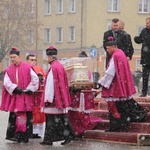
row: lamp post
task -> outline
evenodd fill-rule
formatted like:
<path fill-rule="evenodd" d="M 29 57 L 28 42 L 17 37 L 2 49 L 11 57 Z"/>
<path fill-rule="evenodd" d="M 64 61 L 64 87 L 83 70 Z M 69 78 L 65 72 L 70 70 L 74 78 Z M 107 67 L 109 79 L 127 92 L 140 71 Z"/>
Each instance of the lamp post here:
<path fill-rule="evenodd" d="M 93 44 L 90 49 L 90 56 L 92 59 L 92 65 L 93 71 L 93 73 L 95 68 L 94 67 L 94 58 L 95 58 L 97 54 L 96 53 L 96 46 Z"/>
<path fill-rule="evenodd" d="M 98 49 L 97 50 L 97 58 L 96 56 L 97 60 L 96 59 L 97 63 L 97 67 L 96 72 L 93 72 L 93 81 L 97 84 L 97 88 L 99 87 L 97 83 L 98 83 L 98 82 L 100 76 L 100 72 L 99 74 L 100 70 L 100 66 L 99 68 L 100 59 L 99 61 L 100 57 L 100 52 L 102 52 L 103 48 L 103 46 L 102 46 Z"/>
<path fill-rule="evenodd" d="M 97 72 L 101 71 L 100 70 L 99 64 L 100 62 L 100 56 L 104 55 L 102 54 L 103 50 L 103 46 L 100 46 L 99 50 L 98 48 L 97 51 Z"/>
<path fill-rule="evenodd" d="M 97 70 L 98 70 L 98 52 L 99 54 L 98 49 L 96 52 L 96 46 L 93 44 L 91 47 L 90 51 L 90 55 L 92 59 L 93 71 L 92 75 L 93 73 L 93 80 L 95 83 L 97 88 L 97 86 L 99 76 L 99 74 Z M 94 60 L 95 56 L 97 59 L 97 69 L 95 70 L 94 64 Z"/>
<path fill-rule="evenodd" d="M 100 57 L 99 49 L 97 49 L 97 69 L 96 69 L 98 73 L 100 71 L 99 64 L 99 55 Z"/>

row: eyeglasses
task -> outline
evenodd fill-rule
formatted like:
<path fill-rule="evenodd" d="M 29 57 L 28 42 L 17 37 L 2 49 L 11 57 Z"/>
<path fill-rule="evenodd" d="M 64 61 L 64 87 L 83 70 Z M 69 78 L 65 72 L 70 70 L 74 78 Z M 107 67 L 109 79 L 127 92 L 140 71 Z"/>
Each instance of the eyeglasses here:
<path fill-rule="evenodd" d="M 36 61 L 36 59 L 30 59 L 30 61 Z"/>

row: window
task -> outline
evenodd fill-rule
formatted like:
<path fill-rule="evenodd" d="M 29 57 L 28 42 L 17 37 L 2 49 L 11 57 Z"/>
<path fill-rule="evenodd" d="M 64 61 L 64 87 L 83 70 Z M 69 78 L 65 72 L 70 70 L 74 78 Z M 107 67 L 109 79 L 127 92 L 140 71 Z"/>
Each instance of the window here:
<path fill-rule="evenodd" d="M 34 7 L 33 0 L 31 0 L 31 1 L 26 3 L 27 15 L 32 16 L 34 13 Z"/>
<path fill-rule="evenodd" d="M 69 0 L 69 12 L 75 12 L 76 10 L 76 0 Z"/>
<path fill-rule="evenodd" d="M 136 70 L 141 70 L 142 67 L 140 63 L 140 59 L 136 59 Z"/>
<path fill-rule="evenodd" d="M 150 0 L 139 0 L 138 3 L 138 12 L 141 13 L 150 13 Z"/>
<path fill-rule="evenodd" d="M 107 20 L 107 30 L 110 30 L 112 27 L 112 20 Z"/>
<path fill-rule="evenodd" d="M 139 28 L 138 26 L 138 34 L 139 36 L 143 28 L 146 28 L 144 26 L 140 26 Z"/>
<path fill-rule="evenodd" d="M 56 30 L 56 35 L 57 33 L 56 38 L 57 38 L 56 41 L 60 43 L 63 41 L 63 32 L 62 27 L 57 27 Z"/>
<path fill-rule="evenodd" d="M 68 34 L 69 32 L 68 36 L 69 34 L 69 42 L 74 42 L 75 40 L 75 27 L 73 26 L 69 26 Z"/>
<path fill-rule="evenodd" d="M 108 0 L 108 11 L 111 12 L 119 12 L 120 0 Z"/>
<path fill-rule="evenodd" d="M 63 12 L 63 0 L 57 0 L 57 14 L 62 14 Z"/>
<path fill-rule="evenodd" d="M 33 43 L 33 32 L 30 28 L 28 31 L 27 29 L 27 43 L 29 43 L 29 44 Z"/>
<path fill-rule="evenodd" d="M 45 11 L 45 15 L 50 15 L 51 13 L 51 0 L 45 0 L 44 11 Z"/>
<path fill-rule="evenodd" d="M 51 41 L 51 29 L 49 28 L 45 28 L 44 33 L 44 42 L 46 43 L 50 43 Z"/>
<path fill-rule="evenodd" d="M 47 56 L 45 52 L 46 51 L 42 51 L 43 64 L 42 67 L 45 72 L 47 71 L 49 66 L 46 60 Z"/>

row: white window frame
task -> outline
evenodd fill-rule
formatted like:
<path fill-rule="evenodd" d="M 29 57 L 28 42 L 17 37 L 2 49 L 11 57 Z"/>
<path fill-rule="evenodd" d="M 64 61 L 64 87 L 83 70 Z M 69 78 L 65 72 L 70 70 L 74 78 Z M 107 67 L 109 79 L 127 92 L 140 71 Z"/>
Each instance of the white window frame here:
<path fill-rule="evenodd" d="M 51 43 L 51 28 L 50 27 L 46 27 L 45 29 L 44 27 L 44 43 Z"/>
<path fill-rule="evenodd" d="M 34 14 L 34 4 L 33 0 L 30 1 L 26 3 L 27 15 L 29 16 L 33 16 Z"/>
<path fill-rule="evenodd" d="M 120 0 L 108 0 L 108 12 L 119 12 L 120 10 Z"/>
<path fill-rule="evenodd" d="M 138 13 L 150 13 L 150 0 L 138 0 Z"/>
<path fill-rule="evenodd" d="M 145 28 L 145 26 L 139 26 L 138 29 L 138 34 L 139 36 L 143 28 Z"/>
<path fill-rule="evenodd" d="M 142 69 L 142 65 L 140 63 L 140 59 L 136 59 L 136 70 L 141 70 Z"/>
<path fill-rule="evenodd" d="M 68 29 L 68 38 L 69 42 L 75 42 L 75 26 L 69 26 Z"/>
<path fill-rule="evenodd" d="M 72 13 L 76 12 L 76 0 L 68 0 L 68 10 L 71 14 Z"/>
<path fill-rule="evenodd" d="M 44 15 L 51 15 L 51 0 L 45 0 L 44 3 Z"/>
<path fill-rule="evenodd" d="M 107 20 L 107 30 L 108 30 L 112 29 L 112 20 Z"/>
<path fill-rule="evenodd" d="M 63 28 L 61 27 L 56 27 L 56 42 L 58 43 L 62 43 L 63 41 Z"/>
<path fill-rule="evenodd" d="M 30 14 L 33 15 L 34 13 L 34 5 L 33 0 L 30 2 L 30 7 L 29 5 L 30 9 Z"/>
<path fill-rule="evenodd" d="M 57 14 L 62 14 L 63 12 L 63 0 L 57 0 L 57 4 L 56 9 Z"/>
<path fill-rule="evenodd" d="M 50 64 L 46 63 L 47 62 L 46 59 L 47 61 L 47 56 L 45 51 L 42 51 L 42 57 L 44 61 L 42 67 L 45 72 L 47 72 L 49 65 Z"/>

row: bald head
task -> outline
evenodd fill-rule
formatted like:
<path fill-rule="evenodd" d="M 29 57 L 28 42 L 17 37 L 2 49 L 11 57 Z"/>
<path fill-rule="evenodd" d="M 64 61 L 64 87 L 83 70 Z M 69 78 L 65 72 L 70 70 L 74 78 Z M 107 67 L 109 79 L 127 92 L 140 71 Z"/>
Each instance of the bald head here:
<path fill-rule="evenodd" d="M 146 28 L 149 29 L 150 29 L 150 17 L 146 18 Z"/>
<path fill-rule="evenodd" d="M 125 22 L 121 20 L 119 20 L 119 29 L 124 30 Z"/>

